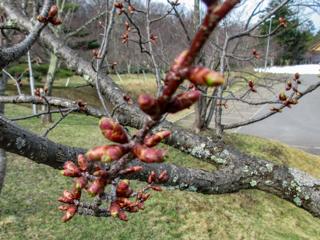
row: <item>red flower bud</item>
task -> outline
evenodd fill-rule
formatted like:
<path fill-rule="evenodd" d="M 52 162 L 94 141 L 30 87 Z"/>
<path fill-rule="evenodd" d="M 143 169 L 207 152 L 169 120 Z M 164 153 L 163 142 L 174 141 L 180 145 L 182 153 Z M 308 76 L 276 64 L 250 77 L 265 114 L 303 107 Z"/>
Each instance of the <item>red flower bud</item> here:
<path fill-rule="evenodd" d="M 169 177 L 168 173 L 165 169 L 165 171 L 161 172 L 158 178 L 159 182 L 164 182 L 168 181 Z"/>
<path fill-rule="evenodd" d="M 156 178 L 156 174 L 153 170 L 149 175 L 147 179 L 147 182 L 150 184 L 156 181 L 157 177 Z"/>
<path fill-rule="evenodd" d="M 159 114 L 160 112 L 160 108 L 158 104 L 157 100 L 152 97 L 148 95 L 140 95 L 138 99 L 138 103 L 141 110 L 147 114 L 151 116 L 154 116 Z"/>
<path fill-rule="evenodd" d="M 119 145 L 105 145 L 107 146 L 102 146 L 96 147 L 90 150 L 86 153 L 86 157 L 91 161 L 97 161 L 108 162 L 120 159 L 127 151 L 123 146 Z"/>
<path fill-rule="evenodd" d="M 139 192 L 137 196 L 137 199 L 143 202 L 147 200 L 150 196 L 150 194 L 146 194 Z"/>
<path fill-rule="evenodd" d="M 68 206 L 68 207 L 65 214 L 62 219 L 63 222 L 67 222 L 68 221 L 75 215 L 77 211 L 77 207 L 75 205 L 72 205 Z"/>
<path fill-rule="evenodd" d="M 133 192 L 133 191 L 129 186 L 129 181 L 127 180 L 123 180 L 119 182 L 116 189 L 116 193 L 117 197 L 122 197 L 126 198 L 130 197 Z"/>
<path fill-rule="evenodd" d="M 97 178 L 97 179 L 93 181 L 93 182 L 89 187 L 87 190 L 88 193 L 92 196 L 97 196 L 95 195 L 99 194 L 104 191 L 104 189 L 106 185 L 106 180 L 103 178 Z"/>
<path fill-rule="evenodd" d="M 204 67 L 195 67 L 189 72 L 189 76 L 188 78 L 193 84 L 197 85 L 201 85 L 214 86 L 214 87 L 219 86 L 224 84 L 224 78 L 220 73 L 216 72 Z"/>
<path fill-rule="evenodd" d="M 292 82 L 290 81 L 288 81 L 286 87 L 286 91 L 287 91 L 291 90 L 292 86 Z"/>
<path fill-rule="evenodd" d="M 130 14 L 134 13 L 134 12 L 136 9 L 131 5 L 129 5 L 128 8 L 128 10 Z"/>
<path fill-rule="evenodd" d="M 155 146 L 159 143 L 164 139 L 169 137 L 171 134 L 171 132 L 169 131 L 163 131 L 159 132 L 153 135 L 149 136 L 147 136 L 144 140 L 144 144 L 149 147 L 151 147 Z"/>
<path fill-rule="evenodd" d="M 253 92 L 257 92 L 256 88 L 255 90 L 255 85 L 253 81 L 251 80 L 249 80 L 248 83 L 248 85 L 251 91 Z"/>
<path fill-rule="evenodd" d="M 58 11 L 58 9 L 57 5 L 52 5 L 50 9 L 48 14 L 48 18 L 53 18 L 57 15 Z"/>
<path fill-rule="evenodd" d="M 74 199 L 70 198 L 71 199 L 64 197 L 60 197 L 59 196 L 58 201 L 64 203 L 73 204 L 74 203 Z"/>
<path fill-rule="evenodd" d="M 162 191 L 162 188 L 159 186 L 151 186 L 149 187 L 155 191 Z"/>
<path fill-rule="evenodd" d="M 82 189 L 86 187 L 87 183 L 88 182 L 86 178 L 82 176 L 83 177 L 80 177 L 76 178 L 75 183 L 75 188 L 78 189 Z"/>
<path fill-rule="evenodd" d="M 300 78 L 300 74 L 298 73 L 297 72 L 294 76 L 294 79 L 297 80 Z"/>
<path fill-rule="evenodd" d="M 118 213 L 118 218 L 123 221 L 128 221 L 128 219 L 126 213 L 122 210 L 121 209 Z"/>
<path fill-rule="evenodd" d="M 62 170 L 62 174 L 65 176 L 72 177 L 79 177 L 81 174 L 81 172 L 79 168 L 71 161 L 66 161 L 68 162 L 65 162 L 64 166 L 64 170 Z"/>
<path fill-rule="evenodd" d="M 126 143 L 128 142 L 128 138 L 126 133 L 123 127 L 118 123 L 114 121 L 110 118 L 103 117 L 100 121 L 99 124 L 99 126 L 104 136 L 111 141 L 119 143 Z"/>
<path fill-rule="evenodd" d="M 279 100 L 282 101 L 286 101 L 287 99 L 287 97 L 285 93 L 283 92 L 279 94 Z"/>
<path fill-rule="evenodd" d="M 77 160 L 79 167 L 81 171 L 86 171 L 88 167 L 88 163 L 89 165 L 88 161 L 83 154 L 79 154 L 77 158 Z"/>
<path fill-rule="evenodd" d="M 64 190 L 63 194 L 64 195 L 57 200 L 64 203 L 71 203 L 71 204 L 73 203 L 75 199 L 79 199 L 80 198 L 79 194 L 78 194 Z"/>
<path fill-rule="evenodd" d="M 62 24 L 62 20 L 58 18 L 54 17 L 56 18 L 53 18 L 49 20 L 52 25 L 57 26 Z"/>
<path fill-rule="evenodd" d="M 167 112 L 171 113 L 175 113 L 187 108 L 188 108 L 194 104 L 198 100 L 201 95 L 201 92 L 197 90 L 192 90 L 178 95 L 170 102 L 168 107 Z"/>
<path fill-rule="evenodd" d="M 120 208 L 119 204 L 116 202 L 111 202 L 109 209 L 110 213 L 112 217 L 117 217 L 121 209 Z"/>
<path fill-rule="evenodd" d="M 150 148 L 137 144 L 138 145 L 135 145 L 133 149 L 133 153 L 142 161 L 148 163 L 156 163 L 163 162 L 164 157 L 165 153 L 163 150 Z"/>

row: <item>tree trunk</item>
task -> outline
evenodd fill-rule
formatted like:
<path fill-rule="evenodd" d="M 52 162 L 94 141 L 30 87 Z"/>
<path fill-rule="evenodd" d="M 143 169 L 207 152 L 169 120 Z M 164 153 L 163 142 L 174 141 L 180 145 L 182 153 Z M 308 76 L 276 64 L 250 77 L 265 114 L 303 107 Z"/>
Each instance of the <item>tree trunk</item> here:
<path fill-rule="evenodd" d="M 54 53 L 50 53 L 50 62 L 47 74 L 46 82 L 45 84 L 46 96 L 52 96 L 52 91 L 53 85 L 57 70 L 58 64 L 58 58 Z M 47 114 L 42 116 L 42 123 L 44 123 L 44 124 L 53 122 L 52 118 L 52 114 Z M 48 107 L 47 106 L 43 106 L 43 111 L 48 111 Z"/>
<path fill-rule="evenodd" d="M 4 150 L 0 148 L 0 194 L 3 186 L 6 170 L 6 154 Z M 7 78 L 5 74 L 2 74 L 2 78 L 0 78 L 0 96 L 4 95 L 5 93 Z M 4 113 L 4 109 L 5 105 L 2 103 L 0 103 L 0 115 L 3 115 Z"/>

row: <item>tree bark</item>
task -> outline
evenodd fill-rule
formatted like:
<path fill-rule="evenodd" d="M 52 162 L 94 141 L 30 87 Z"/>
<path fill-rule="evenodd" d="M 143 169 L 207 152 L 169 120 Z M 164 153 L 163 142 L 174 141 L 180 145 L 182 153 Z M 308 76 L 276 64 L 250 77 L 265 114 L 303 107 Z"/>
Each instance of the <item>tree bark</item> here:
<path fill-rule="evenodd" d="M 52 90 L 55 77 L 58 65 L 58 58 L 54 53 L 50 53 L 50 61 L 45 85 L 45 89 L 47 89 L 46 96 L 52 96 Z M 42 123 L 44 123 L 44 124 L 53 122 L 51 114 L 47 114 L 42 116 Z M 48 111 L 48 107 L 47 106 L 43 106 L 43 110 L 46 111 Z"/>
<path fill-rule="evenodd" d="M 214 194 L 231 193 L 239 191 L 243 189 L 258 189 L 275 195 L 293 203 L 299 207 L 303 208 L 315 216 L 320 218 L 320 180 L 316 179 L 301 171 L 283 166 L 277 165 L 267 161 L 256 158 L 249 157 L 240 153 L 233 149 L 229 149 L 231 154 L 232 162 L 226 167 L 214 172 L 210 172 L 180 167 L 170 164 L 146 164 L 136 160 L 130 163 L 130 165 L 139 165 L 143 167 L 142 171 L 135 175 L 125 177 L 145 181 L 151 171 L 160 172 L 166 169 L 169 174 L 169 180 L 164 184 L 181 190 L 192 191 L 207 194 Z M 15 153 L 28 158 L 36 162 L 48 165 L 55 168 L 61 168 L 64 162 L 68 160 L 75 160 L 77 154 L 84 153 L 86 149 L 71 147 L 56 143 L 45 138 L 40 137 L 26 130 L 19 127 L 6 119 L 0 115 L 0 146 L 9 152 Z"/>
<path fill-rule="evenodd" d="M 2 150 L 0 147 L 0 194 L 3 186 L 6 170 L 6 153 L 3 148 Z M 0 96 L 4 95 L 5 93 L 7 78 L 5 74 L 2 74 L 2 76 L 0 79 Z M 4 114 L 4 110 L 5 104 L 0 102 L 0 116 Z"/>

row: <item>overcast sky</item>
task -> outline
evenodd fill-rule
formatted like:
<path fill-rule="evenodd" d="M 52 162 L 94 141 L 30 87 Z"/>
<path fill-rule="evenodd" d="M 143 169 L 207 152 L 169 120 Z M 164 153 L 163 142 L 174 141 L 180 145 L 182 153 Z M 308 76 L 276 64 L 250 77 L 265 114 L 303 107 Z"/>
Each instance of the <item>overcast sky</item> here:
<path fill-rule="evenodd" d="M 312 13 L 311 16 L 311 20 L 313 21 L 314 25 L 318 31 L 319 29 L 320 31 L 320 15 L 315 13 Z M 256 4 L 256 2 L 259 0 L 249 0 L 248 2 L 247 0 L 246 6 L 245 8 L 247 12 L 248 12 L 252 11 Z M 189 8 L 193 8 L 193 4 L 194 0 L 179 0 L 180 2 L 181 3 Z M 155 0 L 157 1 L 165 3 L 168 1 L 166 0 Z"/>

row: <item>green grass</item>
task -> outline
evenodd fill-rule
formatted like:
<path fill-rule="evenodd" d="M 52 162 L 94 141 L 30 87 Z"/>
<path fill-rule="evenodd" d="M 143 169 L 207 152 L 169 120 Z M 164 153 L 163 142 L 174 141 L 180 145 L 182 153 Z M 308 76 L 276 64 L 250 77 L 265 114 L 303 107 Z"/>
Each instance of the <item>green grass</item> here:
<path fill-rule="evenodd" d="M 151 198 L 146 204 L 146 209 L 140 213 L 130 215 L 127 223 L 112 219 L 105 219 L 77 216 L 66 224 L 60 222 L 61 213 L 57 209 L 58 205 L 57 198 L 65 188 L 70 188 L 71 184 L 70 179 L 61 176 L 58 171 L 9 153 L 8 160 L 8 170 L 4 189 L 0 197 L 0 239 L 127 239 L 269 239 L 319 239 L 320 231 L 320 220 L 313 217 L 305 211 L 296 207 L 292 204 L 269 194 L 254 190 L 243 191 L 234 194 L 210 195 L 168 190 L 158 193 L 153 193 Z M 272 141 L 239 135 L 231 135 L 226 138 L 229 143 L 250 154 L 271 159 L 279 163 L 285 163 L 306 170 L 319 178 L 320 158 Z M 66 144 L 88 148 L 105 142 L 97 127 L 98 120 L 80 115 L 72 115 L 63 121 L 49 136 L 53 140 Z M 170 148 L 168 161 L 179 165 L 214 171 L 212 166 Z M 34 119 L 18 123 L 25 127 L 41 134 L 46 128 L 41 125 L 39 119 Z M 8 105 L 6 110 L 9 117 L 30 113 L 30 109 L 22 106 Z"/>
<path fill-rule="evenodd" d="M 58 204 L 57 199 L 63 190 L 71 186 L 70 179 L 61 176 L 58 171 L 9 153 L 8 158 L 8 169 L 5 186 L 0 197 L 0 239 L 123 239 L 269 239 L 318 239 L 320 234 L 320 220 L 313 217 L 305 211 L 283 200 L 269 194 L 254 190 L 243 191 L 234 194 L 210 195 L 168 190 L 152 194 L 152 198 L 146 203 L 146 209 L 142 212 L 128 216 L 130 221 L 126 223 L 116 220 L 77 216 L 66 224 L 60 223 L 61 213 L 57 210 Z M 312 155 L 276 142 L 254 137 L 237 134 L 226 135 L 226 142 L 251 155 L 272 160 L 280 164 L 285 164 L 302 169 L 317 177 L 320 177 L 320 157 Z M 49 134 L 49 138 L 64 144 L 87 148 L 105 143 L 104 139 L 98 129 L 98 119 L 79 115 L 71 115 L 60 124 L 54 131 Z M 74 88 L 86 84 L 82 78 L 74 76 L 70 78 L 69 86 L 65 87 L 66 79 L 59 79 L 55 82 L 54 95 L 74 99 L 83 99 L 91 105 L 100 106 L 94 89 L 90 87 Z M 121 80 L 115 75 L 110 76 L 135 99 L 140 93 L 155 92 L 155 84 L 153 76 L 148 74 L 144 75 L 121 75 Z M 168 162 L 183 166 L 214 171 L 213 166 L 175 150 L 170 147 L 162 146 L 169 149 Z M 7 105 L 6 112 L 8 117 L 22 116 L 31 113 L 31 109 L 24 106 Z M 38 119 L 33 119 L 18 123 L 22 126 L 38 133 L 43 133 L 49 125 L 43 126 Z M 9 85 L 8 95 L 15 91 L 14 87 Z M 142 183 L 133 182 L 134 186 Z M 24 91 L 29 91 L 25 86 Z M 56 120 L 58 115 L 53 115 Z"/>

